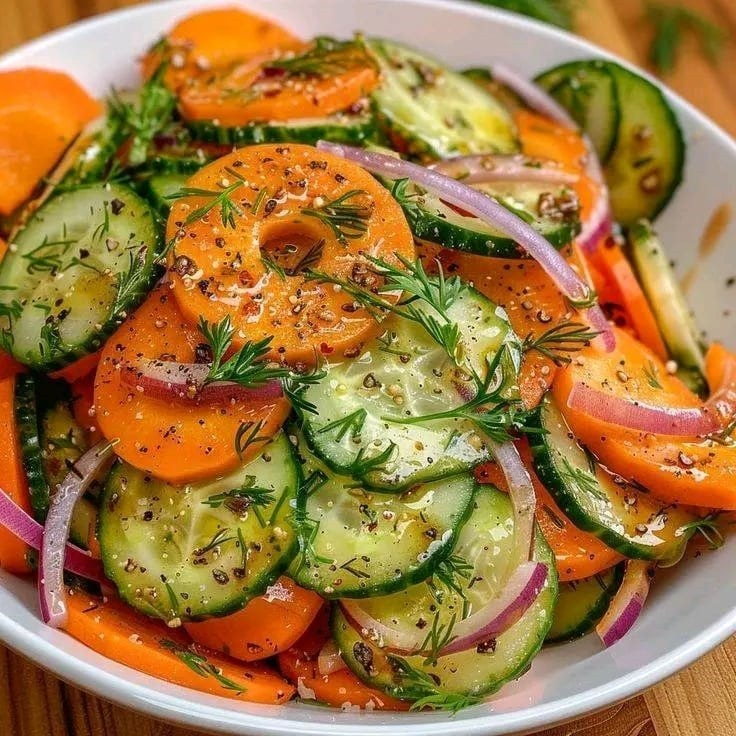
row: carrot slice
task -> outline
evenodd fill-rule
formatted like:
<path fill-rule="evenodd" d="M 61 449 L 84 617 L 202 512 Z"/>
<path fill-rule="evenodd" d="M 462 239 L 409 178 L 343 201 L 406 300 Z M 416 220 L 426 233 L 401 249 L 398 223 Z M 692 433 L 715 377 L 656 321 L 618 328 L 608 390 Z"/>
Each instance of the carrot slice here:
<path fill-rule="evenodd" d="M 266 658 L 284 651 L 296 643 L 305 632 L 322 608 L 323 600 L 316 593 L 299 587 L 288 577 L 281 577 L 266 595 L 251 600 L 243 609 L 231 615 L 195 623 L 185 623 L 185 628 L 194 641 L 215 650 L 221 651 L 234 658 L 245 661 L 254 661 Z"/>
<path fill-rule="evenodd" d="M 301 693 L 310 689 L 314 694 L 314 699 L 332 706 L 345 708 L 358 706 L 367 710 L 408 710 L 411 704 L 398 700 L 365 685 L 347 668 L 325 675 L 320 674 L 317 659 L 319 652 L 330 637 L 329 620 L 329 609 L 325 607 L 305 635 L 291 648 L 278 656 L 278 664 L 282 674 L 299 688 Z"/>
<path fill-rule="evenodd" d="M 73 383 L 91 374 L 96 368 L 100 359 L 100 351 L 83 357 L 62 369 L 49 374 L 51 378 L 59 380 L 64 380 L 69 383 Z"/>
<path fill-rule="evenodd" d="M 0 378 L 0 435 L 3 439 L 0 443 L 0 488 L 19 506 L 31 514 L 30 497 L 20 449 L 15 417 L 15 376 L 11 375 Z M 0 525 L 0 568 L 15 574 L 25 574 L 32 570 L 29 561 L 29 548 L 5 527 Z"/>
<path fill-rule="evenodd" d="M 666 407 L 700 407 L 703 403 L 678 379 L 667 374 L 665 366 L 653 352 L 622 330 L 616 330 L 617 346 L 613 354 L 601 353 L 592 348 L 584 349 L 579 358 L 558 372 L 553 388 L 557 403 L 576 437 L 612 471 L 641 485 L 663 502 L 736 511 L 736 447 L 696 438 L 655 435 L 604 422 L 567 406 L 569 394 L 576 383 L 582 382 L 597 390 L 634 401 Z"/>
<path fill-rule="evenodd" d="M 709 347 L 705 357 L 705 371 L 708 384 L 711 392 L 715 392 L 720 388 L 731 388 L 736 391 L 736 353 L 729 350 L 721 343 L 713 343 Z"/>
<path fill-rule="evenodd" d="M 667 360 L 668 353 L 654 314 L 628 259 L 619 245 L 609 239 L 598 248 L 592 259 L 597 266 L 610 291 L 608 296 L 625 310 L 628 323 L 633 327 L 636 337 L 658 356 L 661 360 Z"/>
<path fill-rule="evenodd" d="M 199 331 L 184 319 L 166 285 L 154 290 L 140 308 L 129 317 L 105 345 L 95 379 L 94 402 L 96 418 L 104 437 L 118 440 L 115 453 L 131 464 L 173 484 L 194 482 L 228 472 L 242 462 L 235 448 L 235 435 L 243 424 L 261 425 L 257 436 L 268 437 L 276 433 L 290 411 L 287 399 L 275 399 L 259 405 L 236 401 L 225 406 L 189 405 L 150 398 L 144 392 L 128 386 L 121 379 L 121 371 L 137 368 L 142 359 L 163 359 L 190 363 L 195 361 L 196 347 L 204 341 Z M 247 459 L 262 449 L 262 443 L 251 443 L 243 459 Z"/>
<path fill-rule="evenodd" d="M 141 61 L 145 78 L 149 78 L 164 60 L 169 59 L 170 65 L 166 72 L 165 81 L 172 89 L 177 89 L 196 75 L 223 68 L 272 50 L 300 49 L 304 46 L 303 42 L 283 27 L 265 18 L 237 8 L 220 8 L 196 13 L 186 17 L 176 23 L 166 36 L 165 43 L 156 45 Z"/>
<path fill-rule="evenodd" d="M 91 373 L 71 384 L 71 406 L 73 415 L 76 422 L 88 432 L 95 434 L 99 437 L 102 433 L 96 419 L 96 410 L 94 402 L 94 394 L 95 374 Z"/>
<path fill-rule="evenodd" d="M 585 142 L 577 132 L 557 124 L 545 117 L 527 110 L 519 109 L 515 116 L 520 143 L 524 154 L 531 157 L 551 159 L 562 165 L 567 170 L 578 175 L 580 180 L 572 186 L 579 198 L 581 219 L 585 220 L 591 213 L 597 199 L 601 194 L 599 187 L 585 175 L 585 159 L 588 154 Z"/>
<path fill-rule="evenodd" d="M 564 297 L 537 262 L 530 259 L 504 259 L 473 255 L 422 243 L 419 252 L 428 269 L 432 269 L 434 258 L 438 259 L 445 272 L 458 274 L 495 303 L 504 308 L 515 331 L 522 339 L 528 336 L 538 337 L 548 330 L 575 317 Z M 527 407 L 531 408 L 537 405 L 551 385 L 557 368 L 552 360 L 535 351 L 528 351 L 524 358 L 519 379 L 522 400 Z"/>
<path fill-rule="evenodd" d="M 187 186 L 213 194 L 184 197 L 173 204 L 168 222 L 167 239 L 174 242 L 170 258 L 173 292 L 186 319 L 195 323 L 201 316 L 214 323 L 229 315 L 236 330 L 235 342 L 273 337 L 270 357 L 293 364 L 314 364 L 320 354 L 353 357 L 382 329 L 368 311 L 355 305 L 351 297 L 335 286 L 305 280 L 304 271 L 314 269 L 368 288 L 378 284 L 378 278 L 368 267 L 364 252 L 398 265 L 396 254 L 413 260 L 414 242 L 402 211 L 386 189 L 360 167 L 307 145 L 258 145 L 241 149 L 203 168 L 189 179 Z M 347 227 L 330 217 L 330 204 L 338 202 L 354 223 Z"/>
<path fill-rule="evenodd" d="M 70 77 L 64 73 L 41 69 L 27 68 L 0 73 L 0 166 L 4 172 L 0 185 L 0 214 L 9 215 L 29 197 L 40 180 L 52 167 L 84 125 L 101 113 L 101 106 L 93 99 Z"/>
<path fill-rule="evenodd" d="M 242 126 L 253 122 L 276 121 L 323 117 L 347 110 L 367 96 L 378 84 L 378 70 L 364 50 L 350 50 L 339 55 L 340 61 L 333 64 L 334 73 L 307 76 L 292 74 L 268 67 L 273 58 L 273 54 L 263 58 L 254 58 L 220 74 L 201 76 L 180 91 L 180 108 L 183 118 L 191 120 L 217 120 L 222 126 Z"/>
<path fill-rule="evenodd" d="M 272 669 L 263 664 L 245 665 L 194 645 L 179 631 L 173 630 L 138 613 L 115 599 L 100 599 L 75 589 L 67 597 L 69 616 L 65 630 L 73 637 L 100 654 L 129 667 L 162 680 L 206 693 L 235 699 L 245 702 L 280 704 L 290 700 L 295 689 Z"/>
<path fill-rule="evenodd" d="M 532 480 L 537 500 L 536 520 L 545 538 L 555 555 L 558 574 L 561 581 L 579 580 L 596 574 L 615 565 L 623 558 L 593 535 L 578 529 L 564 514 L 534 471 L 530 450 L 527 442 L 519 442 L 518 448 Z M 476 479 L 481 483 L 491 483 L 503 490 L 507 490 L 506 479 L 497 463 L 486 463 L 475 470 Z"/>

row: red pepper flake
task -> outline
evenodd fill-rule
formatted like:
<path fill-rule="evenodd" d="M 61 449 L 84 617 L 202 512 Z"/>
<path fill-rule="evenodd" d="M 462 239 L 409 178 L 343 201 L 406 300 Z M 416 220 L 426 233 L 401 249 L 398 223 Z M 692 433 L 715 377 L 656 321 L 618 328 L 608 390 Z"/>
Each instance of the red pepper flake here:
<path fill-rule="evenodd" d="M 323 342 L 320 345 L 320 349 L 321 353 L 326 355 L 330 354 L 334 352 L 334 348 L 330 347 L 327 343 Z"/>

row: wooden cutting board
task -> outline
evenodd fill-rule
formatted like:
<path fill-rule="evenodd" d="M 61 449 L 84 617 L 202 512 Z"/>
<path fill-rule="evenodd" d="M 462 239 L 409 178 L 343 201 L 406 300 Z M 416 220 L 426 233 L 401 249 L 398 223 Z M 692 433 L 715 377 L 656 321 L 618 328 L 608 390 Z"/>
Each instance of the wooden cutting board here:
<path fill-rule="evenodd" d="M 679 675 L 635 699 L 569 725 L 540 732 L 539 736 L 734 736 L 736 732 L 736 637 Z M 109 704 L 65 684 L 0 646 L 0 736 L 202 736 L 194 731 L 169 726 Z M 676 70 L 664 80 L 723 127 L 736 137 L 736 4 L 736 0 L 679 0 L 682 5 L 692 8 L 728 32 L 728 38 L 718 64 L 712 65 L 703 57 L 695 39 L 686 39 Z M 651 30 L 645 21 L 645 0 L 579 0 L 577 32 L 631 61 L 645 66 Z M 0 53 L 55 28 L 93 14 L 135 4 L 140 0 L 1 0 Z"/>

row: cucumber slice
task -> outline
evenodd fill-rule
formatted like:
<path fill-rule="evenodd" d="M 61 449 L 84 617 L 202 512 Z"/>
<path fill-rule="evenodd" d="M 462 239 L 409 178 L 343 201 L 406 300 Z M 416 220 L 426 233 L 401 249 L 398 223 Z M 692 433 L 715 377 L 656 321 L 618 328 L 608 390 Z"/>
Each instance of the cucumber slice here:
<path fill-rule="evenodd" d="M 413 154 L 444 158 L 456 155 L 493 152 L 510 153 L 518 150 L 515 127 L 508 111 L 488 93 L 460 74 L 446 68 L 436 60 L 398 43 L 380 39 L 371 39 L 365 43 L 381 69 L 382 83 L 372 94 L 379 116 L 379 122 L 405 142 Z"/>
<path fill-rule="evenodd" d="M 162 173 L 152 175 L 146 182 L 144 187 L 147 198 L 151 204 L 163 217 L 167 217 L 172 203 L 172 201 L 169 197 L 182 189 L 189 178 L 189 173 Z"/>
<path fill-rule="evenodd" d="M 418 239 L 433 242 L 445 247 L 482 255 L 506 258 L 523 258 L 527 254 L 517 242 L 473 216 L 463 215 L 430 193 L 424 192 L 411 182 L 400 180 L 388 184 L 394 197 L 401 206 L 414 235 Z M 496 200 L 521 217 L 540 233 L 553 245 L 559 248 L 569 244 L 580 230 L 579 210 L 576 199 L 570 189 L 564 186 L 532 183 L 494 183 L 472 185 Z M 564 215 L 556 204 L 564 205 Z"/>
<path fill-rule="evenodd" d="M 98 349 L 106 338 L 141 300 L 157 277 L 156 259 L 160 250 L 161 238 L 155 217 L 147 203 L 127 187 L 115 182 L 74 189 L 52 198 L 43 205 L 16 236 L 0 266 L 0 340 L 3 348 L 18 360 L 40 370 L 60 368 Z"/>
<path fill-rule="evenodd" d="M 653 219 L 667 204 L 682 180 L 685 160 L 685 144 L 681 128 L 674 112 L 659 88 L 640 76 L 612 62 L 606 62 L 606 66 L 615 79 L 621 106 L 621 116 L 617 144 L 605 168 L 605 174 L 609 187 L 612 207 L 616 219 L 626 227 L 642 218 Z"/>
<path fill-rule="evenodd" d="M 442 560 L 448 556 L 471 508 L 476 485 L 471 474 L 458 475 L 453 478 L 417 486 L 400 495 L 376 494 L 362 487 L 351 478 L 336 475 L 309 453 L 301 442 L 303 480 L 298 490 L 295 517 L 302 550 L 288 572 L 299 585 L 315 590 L 327 598 L 355 598 L 385 594 L 405 588 L 428 577 Z"/>
<path fill-rule="evenodd" d="M 513 113 L 526 107 L 524 102 L 521 97 L 508 87 L 495 80 L 492 73 L 489 68 L 474 67 L 462 71 L 461 74 L 483 89 L 499 102 L 508 110 Z"/>
<path fill-rule="evenodd" d="M 702 396 L 706 395 L 708 388 L 705 376 L 705 359 L 699 332 L 693 315 L 659 239 L 649 223 L 641 220 L 632 226 L 628 234 L 630 256 L 644 291 L 650 304 L 666 345 L 672 357 L 678 363 L 678 375 L 694 392 Z"/>
<path fill-rule="evenodd" d="M 637 559 L 670 561 L 679 559 L 693 531 L 692 524 L 697 517 L 679 507 L 662 503 L 605 470 L 577 442 L 553 400 L 548 395 L 533 416 L 530 424 L 542 431 L 529 434 L 535 470 L 562 510 L 576 526 L 597 536 L 609 546 L 629 558 Z"/>
<path fill-rule="evenodd" d="M 549 569 L 548 581 L 535 602 L 518 622 L 486 647 L 437 658 L 434 664 L 424 654 L 398 658 L 382 648 L 369 631 L 360 634 L 339 607 L 334 610 L 332 625 L 333 634 L 345 662 L 357 676 L 371 686 L 402 699 L 418 699 L 434 693 L 425 691 L 427 686 L 449 702 L 463 696 L 475 698 L 496 692 L 506 683 L 520 676 L 540 649 L 551 624 L 558 588 L 554 557 L 542 536 L 537 534 L 535 558 L 547 564 Z M 472 566 L 466 577 L 456 574 L 450 579 L 462 592 L 461 596 L 438 578 L 393 595 L 360 602 L 374 618 L 415 637 L 418 625 L 423 632 L 442 631 L 446 633 L 453 620 L 470 614 L 496 595 L 506 578 L 508 558 L 513 544 L 513 512 L 508 496 L 489 485 L 478 489 L 471 519 L 464 526 L 453 552 L 454 570 L 461 569 L 463 562 Z M 402 672 L 402 661 L 428 679 L 424 689 Z"/>
<path fill-rule="evenodd" d="M 518 397 L 517 379 L 521 353 L 520 344 L 507 319 L 505 312 L 471 287 L 464 286 L 448 311 L 448 316 L 459 327 L 464 365 L 458 367 L 419 324 L 398 316 L 387 318 L 385 335 L 370 343 L 360 358 L 329 365 L 326 378 L 304 390 L 304 399 L 313 404 L 316 411 L 303 416 L 303 431 L 312 450 L 335 472 L 351 476 L 372 488 L 397 492 L 418 484 L 467 471 L 490 456 L 474 424 L 466 419 L 444 419 L 416 424 L 402 423 L 406 418 L 443 412 L 464 404 L 456 386 L 469 380 L 468 366 L 480 375 L 485 375 L 487 362 L 502 349 L 507 352 L 498 370 L 499 380 L 506 383 L 505 399 Z M 426 302 L 416 300 L 414 306 L 426 313 L 434 313 Z M 386 416 L 398 421 L 388 423 Z"/>
<path fill-rule="evenodd" d="M 601 619 L 607 610 L 623 579 L 624 565 L 621 564 L 599 574 L 582 580 L 565 582 L 560 584 L 559 598 L 554 611 L 552 626 L 546 638 L 546 643 L 559 643 L 569 641 L 583 636 L 591 631 Z"/>
<path fill-rule="evenodd" d="M 616 145 L 619 131 L 621 116 L 617 85 L 605 62 L 597 60 L 586 62 L 571 62 L 554 68 L 538 76 L 534 81 L 567 109 L 573 118 L 588 135 L 594 146 L 600 160 L 604 163 L 608 160 Z"/>
<path fill-rule="evenodd" d="M 200 170 L 210 159 L 200 150 L 187 155 L 159 155 L 151 158 L 146 161 L 145 168 L 156 174 L 192 174 Z"/>
<path fill-rule="evenodd" d="M 356 114 L 341 114 L 323 118 L 298 119 L 282 123 L 256 123 L 245 126 L 235 127 L 222 126 L 214 121 L 188 121 L 187 125 L 192 135 L 196 140 L 224 145 L 240 146 L 265 143 L 300 143 L 314 145 L 321 139 L 348 144 L 360 144 L 375 138 L 377 125 L 371 112 Z"/>
<path fill-rule="evenodd" d="M 15 400 L 15 411 L 25 473 L 27 478 L 33 515 L 40 523 L 45 521 L 51 499 L 73 465 L 89 447 L 85 432 L 75 421 L 66 400 L 54 398 L 62 392 L 56 387 L 38 387 L 38 380 L 28 373 L 16 377 Z M 70 527 L 70 539 L 80 547 L 87 548 L 90 531 L 96 523 L 97 509 L 93 499 L 94 488 L 89 495 L 79 499 L 75 506 Z M 50 396 L 43 396 L 45 390 Z"/>
<path fill-rule="evenodd" d="M 298 481 L 298 466 L 287 438 L 281 433 L 256 458 L 222 478 L 180 488 L 160 481 L 124 463 L 114 468 L 106 484 L 100 504 L 99 539 L 106 574 L 116 586 L 122 599 L 148 615 L 178 625 L 181 621 L 213 616 L 222 616 L 242 608 L 250 599 L 263 593 L 266 588 L 288 565 L 297 549 L 296 536 L 288 522 Z"/>

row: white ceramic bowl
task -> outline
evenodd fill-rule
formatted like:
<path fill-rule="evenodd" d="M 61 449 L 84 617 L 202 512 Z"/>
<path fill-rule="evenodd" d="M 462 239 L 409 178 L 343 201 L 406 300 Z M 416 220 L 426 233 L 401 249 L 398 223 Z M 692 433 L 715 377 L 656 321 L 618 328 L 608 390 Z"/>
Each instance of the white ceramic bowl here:
<path fill-rule="evenodd" d="M 567 720 L 634 695 L 694 661 L 736 631 L 736 588 L 732 578 L 734 539 L 723 550 L 686 563 L 658 583 L 638 625 L 621 643 L 604 652 L 594 637 L 544 651 L 535 661 L 531 672 L 488 702 L 451 717 L 441 713 L 392 714 L 343 712 L 297 703 L 282 707 L 257 706 L 204 695 L 145 676 L 99 656 L 58 631 L 43 626 L 38 615 L 35 590 L 31 583 L 0 573 L 0 639 L 19 652 L 68 681 L 122 705 L 167 720 L 222 733 L 266 735 L 299 734 L 387 736 L 393 734 L 486 736 L 527 732 Z M 529 75 L 565 60 L 609 55 L 570 35 L 517 16 L 448 0 L 242 0 L 242 5 L 271 16 L 306 37 L 321 34 L 349 35 L 356 30 L 395 38 L 431 52 L 455 67 L 483 65 L 500 58 Z M 0 69 L 32 64 L 66 70 L 95 93 L 102 94 L 112 85 L 121 86 L 137 82 L 136 57 L 179 17 L 207 4 L 204 0 L 148 4 L 81 23 L 14 50 L 0 61 Z M 736 144 L 684 101 L 669 94 L 685 128 L 689 145 L 686 181 L 658 223 L 668 249 L 682 271 L 699 259 L 698 244 L 710 216 L 723 202 L 736 205 Z M 736 326 L 736 289 L 727 289 L 726 279 L 736 275 L 736 248 L 725 246 L 736 239 L 736 225 L 730 223 L 714 256 L 703 260 L 690 293 L 700 321 L 711 337 L 729 342 Z M 236 4 L 231 0 L 210 0 L 210 5 Z"/>

